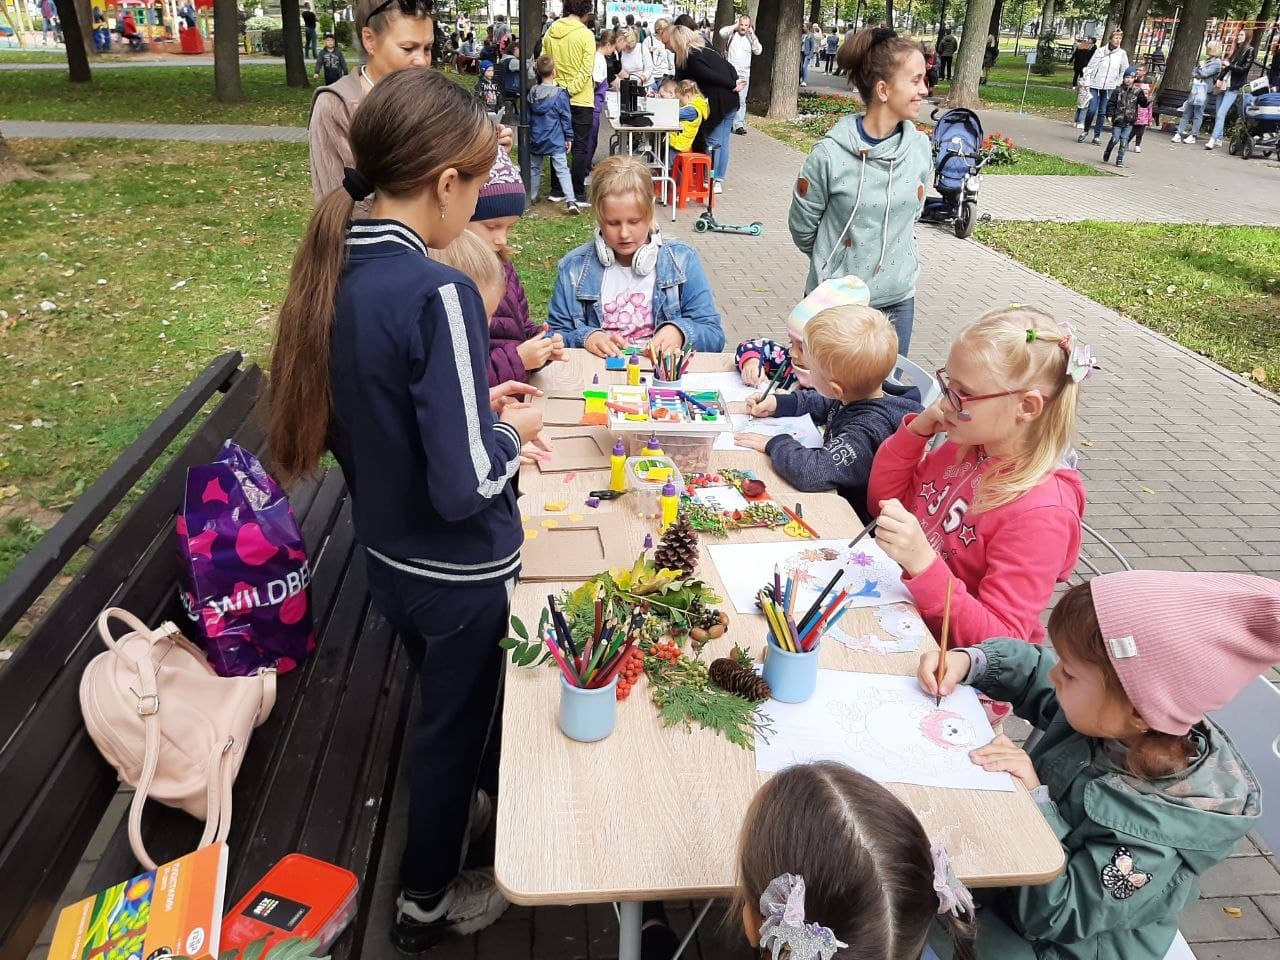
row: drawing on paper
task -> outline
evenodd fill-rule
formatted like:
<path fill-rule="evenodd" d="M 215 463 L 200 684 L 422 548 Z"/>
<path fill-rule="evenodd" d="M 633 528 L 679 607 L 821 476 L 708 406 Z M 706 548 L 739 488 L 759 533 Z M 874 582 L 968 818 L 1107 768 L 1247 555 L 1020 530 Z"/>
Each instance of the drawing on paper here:
<path fill-rule="evenodd" d="M 1011 791 L 1014 783 L 1007 774 L 989 773 L 973 763 L 969 752 L 993 739 L 993 731 L 972 688 L 962 687 L 938 705 L 921 691 L 913 677 L 820 670 L 817 688 L 809 700 L 800 704 L 784 704 L 769 700 L 762 708 L 776 730 L 768 743 L 757 742 L 757 767 L 761 770 L 778 770 L 793 764 L 828 759 L 845 763 L 879 782 L 899 782 L 935 786 Z"/>
<path fill-rule="evenodd" d="M 708 549 L 737 611 L 743 613 L 756 613 L 755 597 L 760 587 L 772 581 L 775 564 L 779 567 L 783 579 L 792 576 L 796 593 L 794 607 L 807 610 L 838 569 L 846 572 L 836 589 L 849 591 L 850 607 L 875 607 L 912 599 L 901 580 L 901 568 L 873 542 L 864 541 L 851 552 L 844 540 L 819 540 L 791 547 L 784 543 L 726 544 L 709 545 Z"/>
<path fill-rule="evenodd" d="M 903 604 L 878 607 L 875 612 L 876 620 L 887 636 L 879 634 L 869 634 L 854 636 L 846 633 L 838 626 L 828 631 L 828 636 L 845 646 L 858 651 L 880 655 L 911 652 L 918 650 L 928 631 L 923 621 L 912 607 Z"/>

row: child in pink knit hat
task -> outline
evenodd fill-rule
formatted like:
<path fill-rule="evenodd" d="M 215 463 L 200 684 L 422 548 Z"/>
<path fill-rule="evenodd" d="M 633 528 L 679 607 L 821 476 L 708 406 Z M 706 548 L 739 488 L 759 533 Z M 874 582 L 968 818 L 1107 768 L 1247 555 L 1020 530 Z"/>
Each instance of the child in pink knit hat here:
<path fill-rule="evenodd" d="M 971 754 L 984 769 L 1008 771 L 1030 790 L 1051 829 L 1063 843 L 1065 872 L 1047 885 L 997 891 L 979 915 L 978 957 L 1079 960 L 1161 960 L 1173 940 L 1180 911 L 1198 896 L 1198 878 L 1225 858 L 1261 816 L 1260 785 L 1226 732 L 1205 715 L 1221 707 L 1280 658 L 1280 582 L 1238 574 L 1129 571 L 1105 575 L 1068 590 L 1048 620 L 1054 651 L 1007 638 L 948 653 L 943 697 L 963 681 L 995 699 L 1012 700 L 1015 712 L 1045 733 L 1028 754 L 1003 736 Z M 918 677 L 926 693 L 935 694 L 938 656 L 934 651 L 921 658 Z"/>

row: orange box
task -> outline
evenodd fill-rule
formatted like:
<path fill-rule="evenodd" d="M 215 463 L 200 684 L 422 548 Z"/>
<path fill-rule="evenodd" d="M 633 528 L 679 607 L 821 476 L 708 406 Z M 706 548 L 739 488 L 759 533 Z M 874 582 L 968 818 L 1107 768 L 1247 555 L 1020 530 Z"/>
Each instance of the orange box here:
<path fill-rule="evenodd" d="M 275 942 L 288 938 L 315 939 L 319 941 L 315 954 L 324 954 L 356 915 L 359 884 L 355 874 L 338 866 L 297 853 L 285 855 L 224 917 L 222 928 L 222 950 L 240 949 L 264 937 L 268 938 L 267 956 Z"/>

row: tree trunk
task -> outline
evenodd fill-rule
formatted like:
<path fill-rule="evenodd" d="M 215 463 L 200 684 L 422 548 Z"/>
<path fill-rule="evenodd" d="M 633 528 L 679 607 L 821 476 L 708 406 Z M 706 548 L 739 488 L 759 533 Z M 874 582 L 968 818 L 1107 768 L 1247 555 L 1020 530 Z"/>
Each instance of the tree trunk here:
<path fill-rule="evenodd" d="M 727 42 L 721 40 L 719 34 L 720 29 L 731 24 L 736 24 L 736 20 L 734 0 L 718 0 L 715 13 L 713 42 L 716 48 L 723 51 L 727 49 Z"/>
<path fill-rule="evenodd" d="M 944 29 L 946 25 L 946 17 L 948 0 L 940 0 L 937 39 L 940 40 Z"/>
<path fill-rule="evenodd" d="M 74 0 L 55 0 L 56 9 L 62 27 L 69 73 L 69 80 L 73 83 L 90 83 L 91 77 L 88 56 L 77 13 Z"/>
<path fill-rule="evenodd" d="M 886 0 L 886 24 L 892 29 L 895 25 L 895 17 L 894 0 Z"/>
<path fill-rule="evenodd" d="M 0 186 L 18 179 L 29 179 L 37 175 L 18 160 L 7 143 L 2 133 L 0 133 Z"/>
<path fill-rule="evenodd" d="M 86 53 L 90 55 L 95 54 L 92 37 L 92 12 L 90 0 L 74 0 L 77 17 Z"/>
<path fill-rule="evenodd" d="M 1182 14 L 1166 64 L 1165 73 L 1161 86 L 1163 90 L 1189 91 L 1192 72 L 1198 61 L 1206 24 L 1214 0 L 1188 0 Z"/>
<path fill-rule="evenodd" d="M 1138 50 L 1139 35 L 1148 10 L 1150 6 L 1151 0 L 1126 0 L 1120 24 L 1120 28 L 1124 33 L 1123 45 L 1129 54 L 1131 60 L 1136 62 Z"/>
<path fill-rule="evenodd" d="M 992 11 L 987 34 L 996 36 L 999 40 L 1003 10 L 1004 0 L 996 0 Z"/>
<path fill-rule="evenodd" d="M 779 14 L 779 2 L 761 3 L 758 16 L 754 23 L 754 28 L 763 52 L 753 59 L 751 83 L 748 89 L 748 106 L 752 113 L 766 114 L 770 106 L 774 64 L 777 58 Z"/>
<path fill-rule="evenodd" d="M 1108 44 L 1112 33 L 1119 28 L 1123 15 L 1125 0 L 1110 0 L 1108 5 L 1104 30 L 1099 40 L 1100 45 Z"/>
<path fill-rule="evenodd" d="M 808 24 L 817 23 L 821 25 L 823 21 L 822 14 L 822 0 L 811 0 L 809 5 Z"/>
<path fill-rule="evenodd" d="M 1273 0 L 1262 0 L 1262 4 L 1256 19 L 1265 23 L 1271 20 L 1274 5 Z M 1261 53 L 1261 43 L 1263 38 L 1255 37 L 1254 42 L 1255 49 L 1258 49 Z"/>
<path fill-rule="evenodd" d="M 965 18 L 963 37 L 954 64 L 954 79 L 947 103 L 947 107 L 964 107 L 976 110 L 982 106 L 979 90 L 986 40 L 985 29 L 988 25 L 995 0 L 970 0 Z"/>
<path fill-rule="evenodd" d="M 287 87 L 308 87 L 309 83 L 304 55 L 299 0 L 281 0 L 280 4 L 284 42 L 284 53 Z"/>
<path fill-rule="evenodd" d="M 1054 21 L 1056 17 L 1055 0 L 1045 0 L 1042 10 L 1037 36 L 1036 48 L 1037 52 L 1036 64 L 1032 69 L 1037 75 L 1048 76 L 1053 75 L 1056 71 L 1056 61 L 1054 56 L 1055 36 Z"/>
<path fill-rule="evenodd" d="M 240 41 L 236 0 L 214 0 L 214 64 L 215 98 L 221 103 L 235 103 L 245 100 L 241 84 L 239 57 Z"/>
<path fill-rule="evenodd" d="M 778 7 L 777 47 L 772 72 L 772 80 L 767 115 L 768 119 L 791 119 L 798 115 L 799 74 L 802 56 L 801 31 L 804 24 L 804 0 L 779 0 Z"/>

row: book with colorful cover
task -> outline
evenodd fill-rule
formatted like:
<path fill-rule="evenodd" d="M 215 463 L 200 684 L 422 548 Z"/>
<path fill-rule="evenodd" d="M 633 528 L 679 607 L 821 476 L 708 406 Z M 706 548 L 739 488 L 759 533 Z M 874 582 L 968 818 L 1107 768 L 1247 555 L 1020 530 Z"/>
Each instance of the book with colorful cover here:
<path fill-rule="evenodd" d="M 215 843 L 126 881 L 62 910 L 48 955 L 49 960 L 142 960 L 174 954 L 187 956 L 195 960 L 216 960 L 218 955 L 227 865 L 227 849 L 224 843 Z"/>

